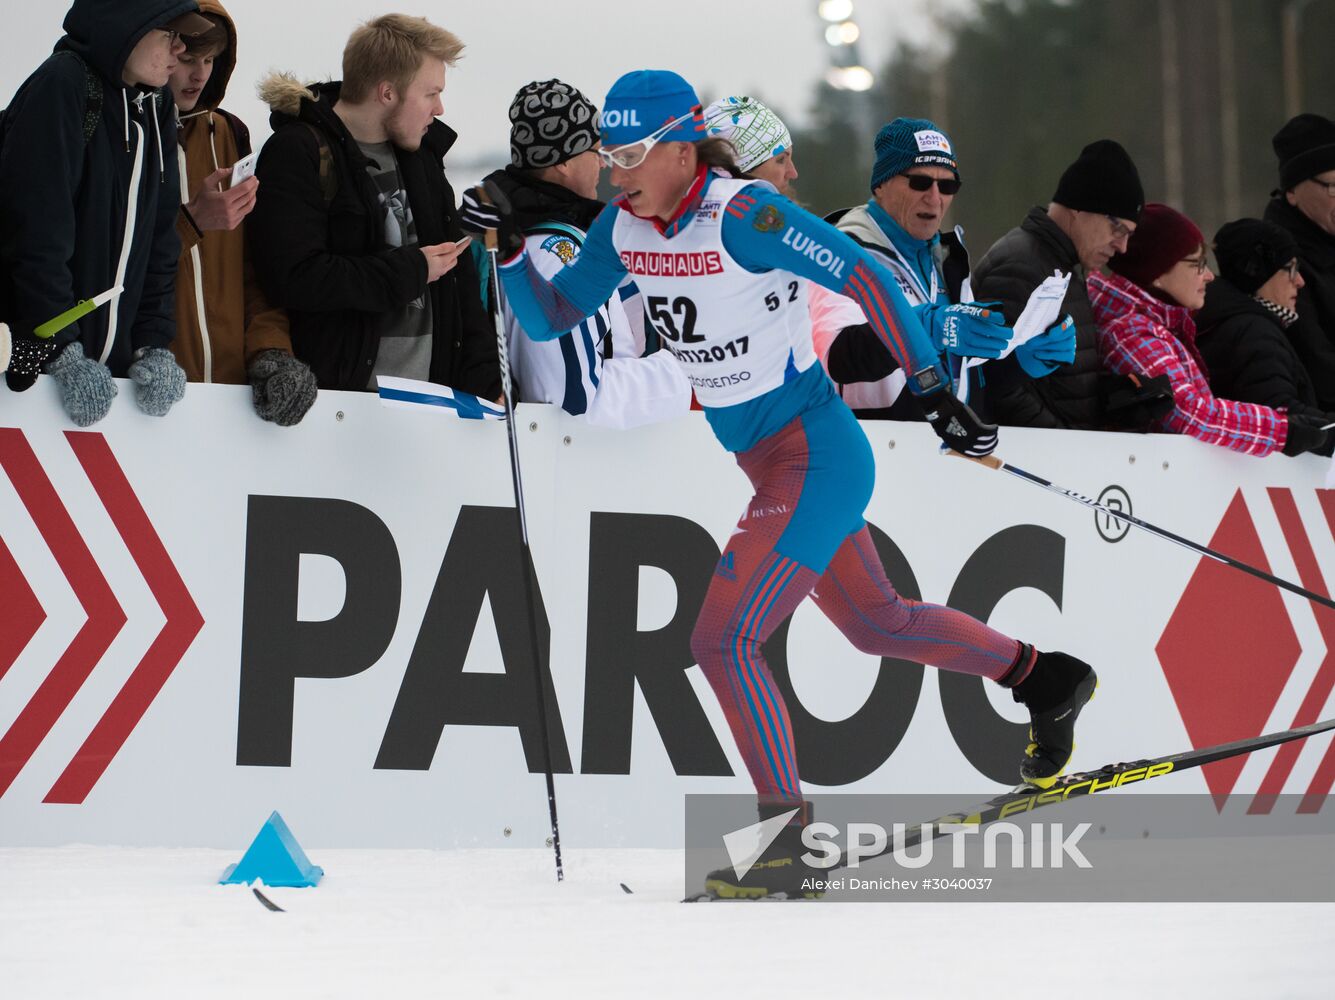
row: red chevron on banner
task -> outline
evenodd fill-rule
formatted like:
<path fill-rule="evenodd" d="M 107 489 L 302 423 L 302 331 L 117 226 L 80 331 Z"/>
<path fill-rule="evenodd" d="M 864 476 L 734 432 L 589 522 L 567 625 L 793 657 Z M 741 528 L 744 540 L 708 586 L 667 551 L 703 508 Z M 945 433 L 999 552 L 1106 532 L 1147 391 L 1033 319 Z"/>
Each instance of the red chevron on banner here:
<path fill-rule="evenodd" d="M 1322 596 L 1329 596 L 1326 583 L 1291 490 L 1282 488 L 1270 488 L 1268 492 L 1284 536 L 1295 562 L 1301 585 Z M 1326 653 L 1313 681 L 1294 717 L 1293 727 L 1305 726 L 1317 721 L 1335 683 L 1335 610 L 1312 603 L 1312 608 L 1320 634 L 1326 646 Z M 1300 742 L 1281 746 L 1272 762 L 1248 811 L 1253 814 L 1268 814 L 1273 808 L 1276 798 L 1282 791 L 1303 748 Z"/>
<path fill-rule="evenodd" d="M 70 445 L 166 619 L 161 630 L 43 801 L 76 804 L 84 801 L 145 714 L 203 626 L 203 618 L 124 473 L 101 433 L 67 432 Z M 4 795 L 87 680 L 128 619 L 23 432 L 0 427 L 0 463 L 87 615 L 87 620 L 0 741 L 0 796 Z M 0 583 L 6 598 L 0 605 L 0 679 L 31 640 L 46 615 L 6 545 L 0 541 Z"/>
<path fill-rule="evenodd" d="M 1327 749 L 1326 753 L 1319 764 L 1298 811 L 1300 813 L 1316 813 L 1322 807 L 1335 784 L 1335 741 Z M 1335 490 L 1318 490 L 1318 498 L 1328 527 L 1335 537 Z M 1335 654 L 1328 652 L 1326 663 L 1329 663 Z"/>
<path fill-rule="evenodd" d="M 76 695 L 128 619 L 23 433 L 15 428 L 0 428 L 0 463 L 87 615 L 86 621 L 0 741 L 0 797 L 8 789 Z"/>
<path fill-rule="evenodd" d="M 33 637 L 46 616 L 43 609 L 2 538 L 0 538 L 0 593 L 4 597 L 0 602 L 0 679 L 4 676 Z"/>
<path fill-rule="evenodd" d="M 67 431 L 67 439 L 166 618 L 162 629 L 64 772 L 43 801 L 50 803 L 81 803 L 110 764 L 179 663 L 205 622 L 102 434 Z"/>

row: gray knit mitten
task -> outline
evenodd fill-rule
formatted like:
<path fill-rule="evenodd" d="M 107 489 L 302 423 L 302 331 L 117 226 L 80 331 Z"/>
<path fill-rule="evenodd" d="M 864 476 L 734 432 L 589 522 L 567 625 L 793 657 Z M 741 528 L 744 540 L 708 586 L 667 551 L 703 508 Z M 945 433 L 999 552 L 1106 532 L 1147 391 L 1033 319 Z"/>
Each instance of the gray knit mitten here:
<path fill-rule="evenodd" d="M 85 357 L 82 345 L 78 340 L 67 345 L 46 367 L 46 373 L 56 381 L 60 389 L 63 406 L 73 422 L 80 427 L 87 427 L 106 416 L 117 393 L 117 386 L 106 366 L 97 361 Z"/>
<path fill-rule="evenodd" d="M 248 369 L 256 412 L 263 419 L 284 426 L 294 426 L 301 420 L 315 402 L 318 389 L 316 377 L 308 366 L 291 355 L 279 349 L 267 349 L 254 356 Z"/>
<path fill-rule="evenodd" d="M 183 369 L 179 366 L 171 352 L 164 348 L 151 347 L 139 349 L 127 373 L 136 384 L 136 399 L 141 410 L 148 415 L 161 417 L 166 415 L 174 404 L 182 399 L 185 393 L 187 378 Z"/>

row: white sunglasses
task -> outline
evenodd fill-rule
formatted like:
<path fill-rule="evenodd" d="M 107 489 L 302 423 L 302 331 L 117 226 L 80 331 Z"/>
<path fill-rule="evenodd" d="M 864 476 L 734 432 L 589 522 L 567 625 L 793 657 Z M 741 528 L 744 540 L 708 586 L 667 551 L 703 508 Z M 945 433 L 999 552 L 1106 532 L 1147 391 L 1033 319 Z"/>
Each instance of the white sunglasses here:
<path fill-rule="evenodd" d="M 633 169 L 642 164 L 653 147 L 666 134 L 679 125 L 693 118 L 698 111 L 694 110 L 670 122 L 655 132 L 636 142 L 609 149 L 600 147 L 598 153 L 603 163 L 608 167 L 620 167 L 624 169 Z"/>

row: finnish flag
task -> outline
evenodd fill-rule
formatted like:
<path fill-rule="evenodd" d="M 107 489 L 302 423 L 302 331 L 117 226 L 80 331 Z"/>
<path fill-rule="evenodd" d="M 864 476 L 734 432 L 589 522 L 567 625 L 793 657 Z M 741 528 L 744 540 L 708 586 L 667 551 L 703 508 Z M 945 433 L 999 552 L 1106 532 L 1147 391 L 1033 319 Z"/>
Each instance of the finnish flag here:
<path fill-rule="evenodd" d="M 481 399 L 467 392 L 428 382 L 385 376 L 377 376 L 378 394 L 383 404 L 388 407 L 416 410 L 420 412 L 436 412 L 464 419 L 483 420 L 504 420 L 506 415 L 504 407 L 495 403 Z"/>

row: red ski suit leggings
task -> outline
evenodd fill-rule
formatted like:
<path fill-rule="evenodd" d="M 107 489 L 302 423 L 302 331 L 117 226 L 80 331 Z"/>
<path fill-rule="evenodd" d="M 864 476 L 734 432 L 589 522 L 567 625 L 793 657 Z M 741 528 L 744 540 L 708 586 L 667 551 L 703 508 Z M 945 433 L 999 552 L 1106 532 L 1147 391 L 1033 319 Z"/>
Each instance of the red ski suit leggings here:
<path fill-rule="evenodd" d="M 801 802 L 800 777 L 787 709 L 762 653 L 762 644 L 808 594 L 856 648 L 872 655 L 898 658 L 997 680 L 1012 671 L 1021 655 L 1033 659 L 1029 648 L 955 609 L 901 598 L 888 581 L 862 515 L 871 496 L 874 473 L 870 444 L 852 414 L 840 399 L 805 413 L 736 458 L 756 491 L 720 558 L 692 636 L 692 651 L 720 702 L 762 803 Z"/>

